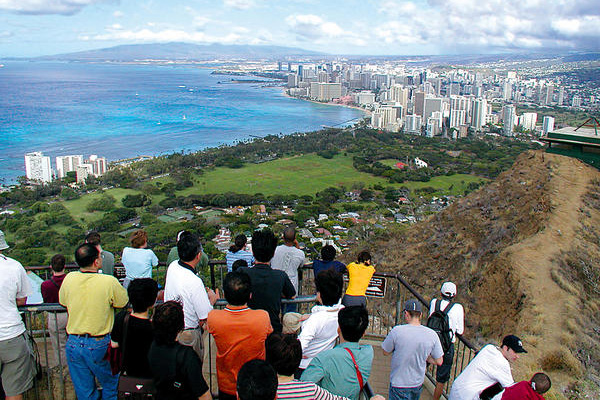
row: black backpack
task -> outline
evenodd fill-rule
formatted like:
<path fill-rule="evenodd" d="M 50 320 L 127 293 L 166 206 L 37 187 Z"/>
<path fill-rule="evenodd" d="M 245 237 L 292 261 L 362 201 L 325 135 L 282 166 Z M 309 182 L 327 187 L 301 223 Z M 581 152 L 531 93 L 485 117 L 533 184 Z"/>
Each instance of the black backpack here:
<path fill-rule="evenodd" d="M 454 305 L 451 301 L 445 308 L 444 310 L 441 310 L 441 300 L 437 299 L 434 312 L 429 317 L 427 321 L 427 327 L 428 327 L 436 332 L 440 340 L 444 353 L 447 353 L 452 343 L 452 334 L 449 325 L 448 313 Z"/>

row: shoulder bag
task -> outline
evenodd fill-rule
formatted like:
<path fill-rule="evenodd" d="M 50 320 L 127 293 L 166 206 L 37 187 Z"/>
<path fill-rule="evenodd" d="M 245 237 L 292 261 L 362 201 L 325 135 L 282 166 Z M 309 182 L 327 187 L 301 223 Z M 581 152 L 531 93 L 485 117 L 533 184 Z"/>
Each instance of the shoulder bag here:
<path fill-rule="evenodd" d="M 374 395 L 371 387 L 368 382 L 364 382 L 362 375 L 356 362 L 353 354 L 351 350 L 346 347 L 345 349 L 350 355 L 355 368 L 360 389 L 359 390 L 359 399 L 370 399 Z"/>
<path fill-rule="evenodd" d="M 118 393 L 119 397 L 132 396 L 137 394 L 142 395 L 145 397 L 150 397 L 157 392 L 152 378 L 145 378 L 126 375 L 125 370 L 124 356 L 126 352 L 126 346 L 128 335 L 128 326 L 130 314 L 127 314 L 124 319 L 123 334 L 123 348 L 121 352 L 121 372 L 118 384 Z"/>

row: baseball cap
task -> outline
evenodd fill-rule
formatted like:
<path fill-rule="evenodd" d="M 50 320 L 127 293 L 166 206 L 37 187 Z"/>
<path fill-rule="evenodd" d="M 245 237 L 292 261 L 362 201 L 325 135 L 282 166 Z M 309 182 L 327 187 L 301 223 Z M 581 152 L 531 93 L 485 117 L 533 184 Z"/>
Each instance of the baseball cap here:
<path fill-rule="evenodd" d="M 9 246 L 6 241 L 5 238 L 3 231 L 0 230 L 0 250 L 4 250 L 9 248 Z"/>
<path fill-rule="evenodd" d="M 456 295 L 457 291 L 456 285 L 452 282 L 444 282 L 441 288 L 441 294 L 446 296 L 453 297 Z"/>
<path fill-rule="evenodd" d="M 519 353 L 527 353 L 527 351 L 522 347 L 522 343 L 521 339 L 514 335 L 509 335 L 505 337 L 504 338 L 502 342 L 502 346 L 506 346 L 514 351 L 514 352 Z"/>
<path fill-rule="evenodd" d="M 421 303 L 414 299 L 410 299 L 405 302 L 404 309 L 406 311 L 411 311 L 422 312 L 422 307 Z"/>

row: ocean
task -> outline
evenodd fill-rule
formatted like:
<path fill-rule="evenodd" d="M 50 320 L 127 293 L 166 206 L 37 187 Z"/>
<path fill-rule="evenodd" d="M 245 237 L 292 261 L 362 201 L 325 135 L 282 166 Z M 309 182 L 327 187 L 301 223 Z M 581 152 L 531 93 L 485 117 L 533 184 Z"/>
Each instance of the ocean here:
<path fill-rule="evenodd" d="M 94 154 L 105 157 L 110 161 L 144 155 L 152 156 L 182 151 L 189 152 L 271 134 L 284 134 L 317 130 L 324 126 L 333 126 L 364 116 L 364 112 L 352 108 L 318 104 L 284 96 L 282 87 L 267 87 L 262 83 L 233 83 L 231 79 L 258 79 L 256 78 L 211 75 L 212 70 L 190 66 L 171 66 L 23 62 L 1 61 L 5 64 L 0 70 L 0 183 L 13 184 L 18 176 L 25 175 L 24 154 L 38 150 L 51 157 L 52 168 L 56 168 L 55 156 L 81 154 L 85 157 Z"/>

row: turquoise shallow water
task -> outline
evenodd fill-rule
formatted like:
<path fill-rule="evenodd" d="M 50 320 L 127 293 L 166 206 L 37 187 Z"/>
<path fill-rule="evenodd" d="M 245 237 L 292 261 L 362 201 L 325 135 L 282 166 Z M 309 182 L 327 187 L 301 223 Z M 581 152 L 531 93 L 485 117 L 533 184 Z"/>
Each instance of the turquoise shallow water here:
<path fill-rule="evenodd" d="M 235 142 L 269 134 L 284 134 L 316 130 L 325 125 L 335 125 L 364 115 L 362 111 L 349 108 L 316 104 L 284 96 L 281 87 L 266 87 L 262 84 L 250 83 L 231 83 L 231 76 L 210 75 L 211 70 L 184 66 L 107 65 L 94 64 L 12 62 L 3 61 L 4 67 L 0 69 L 0 182 L 11 183 L 19 176 L 25 174 L 23 154 L 33 151 L 41 151 L 50 156 L 55 169 L 55 156 L 71 154 L 97 154 L 113 160 L 143 155 L 154 155 L 183 151 L 191 151 Z"/>

